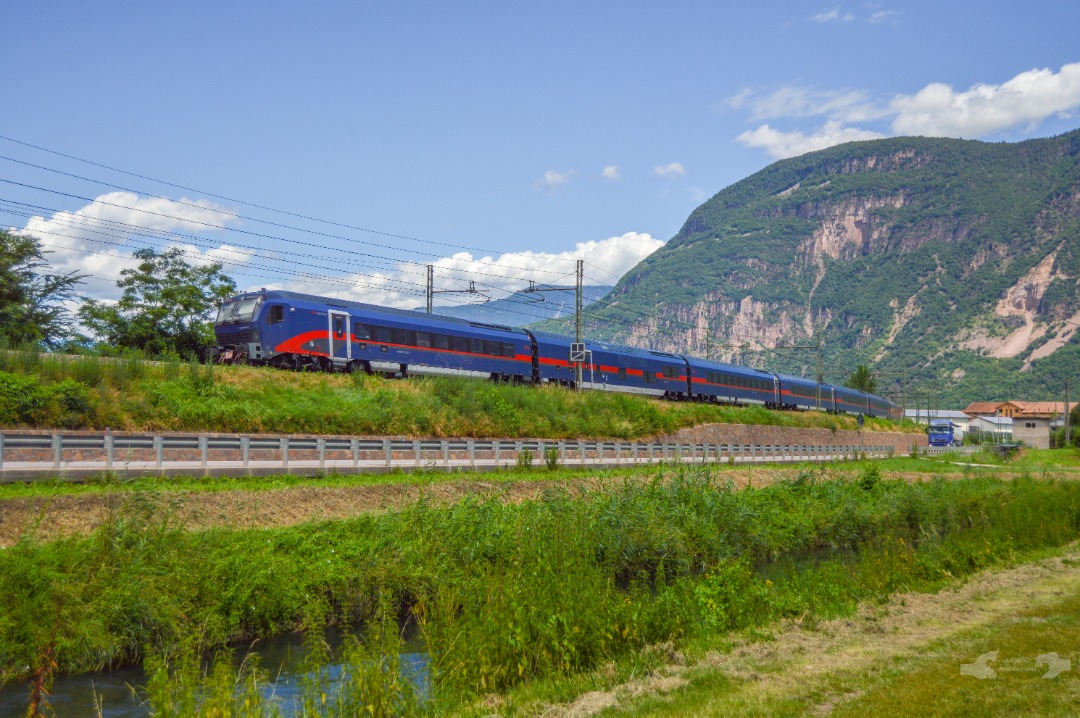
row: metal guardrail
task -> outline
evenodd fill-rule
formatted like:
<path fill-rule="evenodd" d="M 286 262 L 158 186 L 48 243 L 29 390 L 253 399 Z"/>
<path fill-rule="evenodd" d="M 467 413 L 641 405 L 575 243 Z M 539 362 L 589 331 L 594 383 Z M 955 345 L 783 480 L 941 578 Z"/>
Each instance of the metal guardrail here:
<path fill-rule="evenodd" d="M 880 458 L 896 452 L 891 445 L 811 445 L 639 442 L 443 439 L 361 439 L 347 438 L 181 435 L 110 435 L 106 436 L 0 433 L 0 483 L 58 477 L 76 480 L 107 471 L 128 476 L 154 474 L 183 475 L 242 475 L 278 473 L 377 472 L 423 468 L 449 470 L 500 468 L 520 463 L 545 464 L 550 451 L 559 466 L 630 466 L 660 462 L 699 463 L 781 463 L 843 460 L 863 457 Z M 37 452 L 36 461 L 12 461 L 13 453 Z M 167 452 L 194 454 L 195 458 L 166 458 Z M 80 455 L 89 452 L 101 454 L 98 459 L 86 460 Z M 261 452 L 262 458 L 254 459 L 251 452 Z M 72 452 L 80 452 L 79 458 L 71 459 Z M 39 458 L 46 451 L 50 459 Z"/>

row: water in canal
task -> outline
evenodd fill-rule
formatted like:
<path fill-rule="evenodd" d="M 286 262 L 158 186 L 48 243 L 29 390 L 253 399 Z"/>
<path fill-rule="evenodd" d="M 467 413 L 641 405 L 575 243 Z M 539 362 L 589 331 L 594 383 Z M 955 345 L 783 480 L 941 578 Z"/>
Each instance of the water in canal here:
<path fill-rule="evenodd" d="M 134 667 L 56 677 L 48 701 L 56 715 L 68 718 L 121 718 L 150 715 L 143 688 L 146 678 L 142 667 Z M 247 655 L 257 655 L 260 666 L 269 678 L 263 689 L 264 695 L 272 700 L 285 716 L 296 715 L 302 700 L 304 646 L 302 634 L 295 633 L 274 638 L 260 640 L 252 645 L 234 648 L 237 664 Z M 411 679 L 422 697 L 430 692 L 428 658 L 417 638 L 406 635 L 406 652 L 401 654 L 402 671 Z M 5 685 L 0 691 L 0 716 L 20 716 L 26 714 L 30 689 L 27 683 Z M 329 630 L 326 637 L 333 656 L 339 656 L 346 635 L 339 631 Z M 342 665 L 334 661 L 326 668 L 332 680 L 340 674 Z"/>

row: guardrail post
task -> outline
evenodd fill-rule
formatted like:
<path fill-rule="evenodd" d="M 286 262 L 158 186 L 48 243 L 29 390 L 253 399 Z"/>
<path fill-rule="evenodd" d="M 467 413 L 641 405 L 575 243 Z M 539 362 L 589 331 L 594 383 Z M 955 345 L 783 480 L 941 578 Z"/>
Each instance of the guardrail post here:
<path fill-rule="evenodd" d="M 495 464 L 495 468 L 498 469 L 500 468 L 501 458 L 501 445 L 500 441 L 496 440 L 493 443 L 493 448 Z"/>
<path fill-rule="evenodd" d="M 60 434 L 52 434 L 52 443 L 54 463 L 54 468 L 59 469 L 61 462 L 61 444 L 62 440 Z"/>
<path fill-rule="evenodd" d="M 287 468 L 289 464 L 289 441 L 288 437 L 283 437 L 279 439 L 280 444 L 280 448 L 282 456 L 282 465 Z"/>
<path fill-rule="evenodd" d="M 566 447 L 565 442 L 560 440 L 558 443 L 558 448 L 560 460 L 560 466 L 565 466 L 566 462 Z"/>
<path fill-rule="evenodd" d="M 392 464 L 392 447 L 390 439 L 384 439 L 383 443 L 385 455 L 385 465 L 389 468 Z"/>
<path fill-rule="evenodd" d="M 359 441 L 356 439 L 350 439 L 350 446 L 353 459 L 354 468 L 358 468 L 359 464 L 360 449 L 359 448 Z"/>
<path fill-rule="evenodd" d="M 4 453 L 4 435 L 0 432 L 0 471 L 3 467 Z"/>
<path fill-rule="evenodd" d="M 622 443 L 620 442 L 615 442 L 615 456 L 616 466 L 621 465 Z"/>
<path fill-rule="evenodd" d="M 547 459 L 545 442 L 541 441 L 537 441 L 537 449 L 538 459 L 542 462 L 546 463 L 546 459 Z"/>
<path fill-rule="evenodd" d="M 578 450 L 580 462 L 583 467 L 585 464 L 586 453 L 585 446 L 585 441 L 578 441 Z"/>
<path fill-rule="evenodd" d="M 324 438 L 317 438 L 317 446 L 319 458 L 319 466 L 321 472 L 325 467 L 325 454 L 326 446 Z"/>
<path fill-rule="evenodd" d="M 201 461 L 201 465 L 205 472 L 208 460 L 208 439 L 204 436 L 200 436 L 198 439 Z"/>
<path fill-rule="evenodd" d="M 639 455 L 639 447 L 638 442 L 634 441 L 631 447 L 632 455 L 632 459 L 635 466 L 638 463 Z"/>
<path fill-rule="evenodd" d="M 415 456 L 415 464 L 418 468 L 421 464 L 421 442 L 418 440 L 413 440 L 413 448 Z"/>
<path fill-rule="evenodd" d="M 113 467 L 114 453 L 114 437 L 111 435 L 107 435 L 104 439 L 106 454 L 106 470 L 111 471 Z"/>
<path fill-rule="evenodd" d="M 161 469 L 163 461 L 163 437 L 159 436 L 155 436 L 153 439 L 153 445 L 155 453 L 155 458 L 156 468 Z"/>
<path fill-rule="evenodd" d="M 654 445 L 651 441 L 647 445 L 647 449 L 648 461 L 650 465 L 653 463 L 654 457 Z"/>
<path fill-rule="evenodd" d="M 476 451 L 475 446 L 475 440 L 471 439 L 467 439 L 467 444 L 470 466 L 471 469 L 475 469 L 475 455 Z"/>
<path fill-rule="evenodd" d="M 248 469 L 250 465 L 250 437 L 241 437 L 241 442 L 242 458 L 245 469 Z"/>
<path fill-rule="evenodd" d="M 521 458 L 523 450 L 523 442 L 519 441 L 515 441 L 515 451 L 516 457 L 515 459 L 519 466 L 521 464 Z"/>

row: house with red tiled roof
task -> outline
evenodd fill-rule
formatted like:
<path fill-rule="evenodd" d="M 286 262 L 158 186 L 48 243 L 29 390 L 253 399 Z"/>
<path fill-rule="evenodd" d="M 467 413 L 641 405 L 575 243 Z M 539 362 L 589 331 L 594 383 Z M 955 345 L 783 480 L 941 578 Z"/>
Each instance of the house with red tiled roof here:
<path fill-rule="evenodd" d="M 979 416 L 998 416 L 998 409 L 1007 402 L 999 401 L 994 402 L 973 402 L 966 407 L 963 411 L 968 417 L 973 419 Z"/>
<path fill-rule="evenodd" d="M 1010 400 L 994 402 L 972 402 L 963 412 L 973 419 L 977 417 L 994 417 L 1011 418 L 1013 422 L 1012 440 L 1023 443 L 1034 448 L 1049 448 L 1050 440 L 1051 424 L 1065 415 L 1065 402 L 1031 401 Z M 1070 402 L 1069 407 L 1070 411 L 1080 402 Z"/>

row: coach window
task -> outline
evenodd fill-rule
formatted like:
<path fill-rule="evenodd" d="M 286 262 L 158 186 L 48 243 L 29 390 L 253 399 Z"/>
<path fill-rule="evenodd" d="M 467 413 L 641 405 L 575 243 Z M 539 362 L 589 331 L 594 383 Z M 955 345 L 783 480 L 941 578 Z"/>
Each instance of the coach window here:
<path fill-rule="evenodd" d="M 651 371 L 647 371 L 643 374 L 645 382 L 646 383 L 650 384 L 655 383 L 656 379 L 656 373 Z"/>
<path fill-rule="evenodd" d="M 276 323 L 284 322 L 284 305 L 275 305 L 270 307 L 269 321 L 271 324 Z"/>
<path fill-rule="evenodd" d="M 391 329 L 387 327 L 377 326 L 373 327 L 375 334 L 376 341 L 387 343 L 391 343 L 393 338 Z"/>
<path fill-rule="evenodd" d="M 336 339 L 343 339 L 345 336 L 344 319 L 339 316 L 334 318 L 334 334 Z"/>
<path fill-rule="evenodd" d="M 431 348 L 431 334 L 426 332 L 419 332 L 419 330 L 416 334 L 416 346 L 424 348 Z"/>
<path fill-rule="evenodd" d="M 484 354 L 484 340 L 480 339 L 470 339 L 471 346 L 470 351 L 475 354 Z"/>
<path fill-rule="evenodd" d="M 504 357 L 512 358 L 516 358 L 516 351 L 514 343 L 503 343 L 502 346 L 503 351 L 502 353 Z"/>
<path fill-rule="evenodd" d="M 627 369 L 624 367 L 618 367 L 618 376 L 621 381 L 626 381 L 627 377 Z"/>
<path fill-rule="evenodd" d="M 370 339 L 372 335 L 370 325 L 354 323 L 353 326 L 353 333 L 356 339 Z"/>
<path fill-rule="evenodd" d="M 450 348 L 450 344 L 449 337 L 446 335 L 436 334 L 438 335 L 434 335 L 434 347 L 438 349 L 446 350 Z"/>

